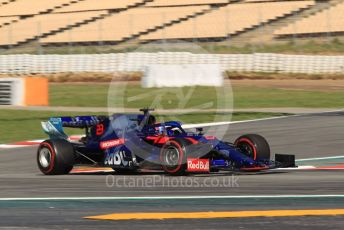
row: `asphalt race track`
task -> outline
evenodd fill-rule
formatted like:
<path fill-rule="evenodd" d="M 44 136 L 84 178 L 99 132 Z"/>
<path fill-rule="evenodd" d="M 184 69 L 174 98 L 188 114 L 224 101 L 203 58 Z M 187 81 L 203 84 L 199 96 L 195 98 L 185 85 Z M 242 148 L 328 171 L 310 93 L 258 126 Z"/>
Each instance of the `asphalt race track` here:
<path fill-rule="evenodd" d="M 120 175 L 113 173 L 89 173 L 58 176 L 44 176 L 37 170 L 35 154 L 36 147 L 15 149 L 0 150 L 0 228 L 25 229 L 104 229 L 112 228 L 125 229 L 139 228 L 144 229 L 160 228 L 171 229 L 198 229 L 274 229 L 278 228 L 285 229 L 295 228 L 300 229 L 342 229 L 344 222 L 343 215 L 280 217 L 254 217 L 203 219 L 131 220 L 89 220 L 82 217 L 116 213 L 148 212 L 193 212 L 257 210 L 312 209 L 344 209 L 344 196 L 337 196 L 343 194 L 344 182 L 343 170 L 300 170 L 257 173 L 234 173 L 224 172 L 208 175 L 196 175 L 185 177 L 171 177 L 159 172 L 145 172 L 139 175 Z M 225 136 L 225 140 L 232 141 L 240 135 L 247 133 L 259 133 L 266 137 L 270 143 L 272 152 L 296 154 L 297 159 L 339 156 L 344 156 L 344 112 L 329 113 L 295 116 L 269 120 L 232 124 Z M 332 165 L 342 163 L 337 160 L 324 162 L 316 161 L 302 162 L 302 164 Z M 3 198 L 37 198 L 37 200 L 30 199 L 22 200 L 7 200 Z M 121 197 L 132 197 L 125 199 L 118 199 Z M 194 196 L 188 199 L 184 196 Z"/>

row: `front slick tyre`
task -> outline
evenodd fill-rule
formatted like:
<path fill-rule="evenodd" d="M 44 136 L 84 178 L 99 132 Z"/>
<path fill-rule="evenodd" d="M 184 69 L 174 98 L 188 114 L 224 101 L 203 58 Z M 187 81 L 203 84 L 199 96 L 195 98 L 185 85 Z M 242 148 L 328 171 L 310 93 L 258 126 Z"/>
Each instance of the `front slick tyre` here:
<path fill-rule="evenodd" d="M 187 146 L 189 143 L 185 140 L 176 138 L 176 139 L 169 140 L 162 148 L 160 154 L 160 159 L 163 170 L 167 173 L 174 176 L 179 175 L 184 175 L 186 174 L 187 166 Z"/>
<path fill-rule="evenodd" d="M 254 160 L 269 160 L 270 158 L 270 147 L 268 143 L 265 138 L 257 134 L 245 134 L 247 135 L 240 136 L 235 142 L 236 147 L 238 147 L 241 151 L 243 153 L 248 156 Z"/>
<path fill-rule="evenodd" d="M 72 170 L 75 160 L 74 153 L 74 149 L 71 143 L 66 140 L 62 139 L 54 139 L 52 140 L 46 140 L 40 144 L 37 153 L 37 163 L 40 170 L 43 174 L 48 175 L 57 175 L 68 174 Z"/>

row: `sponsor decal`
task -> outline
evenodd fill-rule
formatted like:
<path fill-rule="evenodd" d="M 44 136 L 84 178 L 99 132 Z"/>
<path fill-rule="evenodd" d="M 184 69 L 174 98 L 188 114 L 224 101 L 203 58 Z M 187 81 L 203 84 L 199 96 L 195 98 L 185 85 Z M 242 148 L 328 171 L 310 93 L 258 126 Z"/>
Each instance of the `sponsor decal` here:
<path fill-rule="evenodd" d="M 125 140 L 122 138 L 118 139 L 111 140 L 100 142 L 100 148 L 102 149 L 106 149 L 111 148 L 116 146 L 121 145 L 125 143 Z"/>
<path fill-rule="evenodd" d="M 209 172 L 210 168 L 209 165 L 209 159 L 202 159 L 192 158 L 188 158 L 187 161 L 187 171 L 192 172 Z"/>
<path fill-rule="evenodd" d="M 120 165 L 127 166 L 129 162 L 125 160 L 124 161 L 125 155 L 125 151 L 118 151 L 120 152 L 109 153 L 106 157 L 104 163 L 106 165 Z"/>
<path fill-rule="evenodd" d="M 60 119 L 57 121 L 62 122 L 63 127 L 64 126 L 70 126 L 75 127 L 87 125 L 87 126 L 91 126 L 96 125 L 99 123 L 99 119 L 95 116 L 77 116 L 75 117 L 66 117 L 56 118 L 52 118 L 49 120 L 56 119 Z"/>
<path fill-rule="evenodd" d="M 154 144 L 164 144 L 171 139 L 174 139 L 170 137 L 160 136 L 147 136 L 146 139 L 149 140 L 153 140 L 154 142 Z"/>

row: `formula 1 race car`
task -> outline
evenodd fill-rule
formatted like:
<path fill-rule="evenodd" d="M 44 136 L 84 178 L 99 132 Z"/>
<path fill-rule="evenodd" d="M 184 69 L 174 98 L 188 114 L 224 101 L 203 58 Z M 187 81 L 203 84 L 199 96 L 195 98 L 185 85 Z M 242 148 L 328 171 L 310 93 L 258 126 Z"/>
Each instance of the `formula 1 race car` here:
<path fill-rule="evenodd" d="M 68 174 L 75 165 L 89 165 L 110 167 L 119 173 L 135 172 L 139 169 L 162 169 L 170 175 L 182 175 L 193 172 L 200 173 L 215 172 L 220 170 L 259 171 L 279 167 L 295 167 L 295 157 L 291 155 L 276 154 L 274 161 L 270 160 L 270 148 L 268 143 L 262 136 L 255 134 L 249 134 L 239 137 L 234 143 L 224 142 L 213 136 L 205 136 L 201 128 L 197 129 L 197 133 L 185 131 L 180 122 L 172 121 L 157 123 L 155 117 L 149 112 L 153 109 L 142 109 L 143 114 L 114 114 L 110 116 L 87 116 L 65 117 L 54 117 L 42 123 L 43 130 L 51 137 L 40 144 L 37 153 L 37 161 L 39 169 L 46 175 Z M 76 142 L 70 141 L 64 131 L 63 127 L 80 128 L 85 129 L 85 136 Z"/>

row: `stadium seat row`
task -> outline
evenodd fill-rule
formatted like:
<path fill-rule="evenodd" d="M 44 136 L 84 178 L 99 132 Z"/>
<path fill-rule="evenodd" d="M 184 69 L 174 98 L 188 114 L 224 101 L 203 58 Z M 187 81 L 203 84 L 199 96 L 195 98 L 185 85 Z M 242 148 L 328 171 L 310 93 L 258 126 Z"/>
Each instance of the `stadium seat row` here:
<path fill-rule="evenodd" d="M 319 12 L 309 17 L 304 18 L 283 28 L 279 30 L 275 31 L 274 35 L 278 37 L 282 37 L 298 35 L 314 35 L 326 33 L 331 33 L 344 32 L 344 19 L 343 15 L 344 11 L 344 2 Z"/>
<path fill-rule="evenodd" d="M 110 42 L 120 42 L 135 38 L 144 41 L 167 39 L 210 39 L 225 38 L 231 35 L 235 35 L 285 17 L 299 11 L 310 8 L 317 3 L 312 0 L 289 0 L 285 1 L 259 0 L 247 0 L 236 2 L 229 0 L 115 0 L 102 0 L 101 3 L 97 0 L 0 0 L 0 46 L 17 45 L 39 39 L 39 43 L 48 44 Z M 344 32 L 344 18 L 342 14 L 344 10 L 344 2 L 290 24 L 275 31 L 274 36 L 279 37 L 285 37 L 297 34 L 315 34 L 333 32 Z"/>

